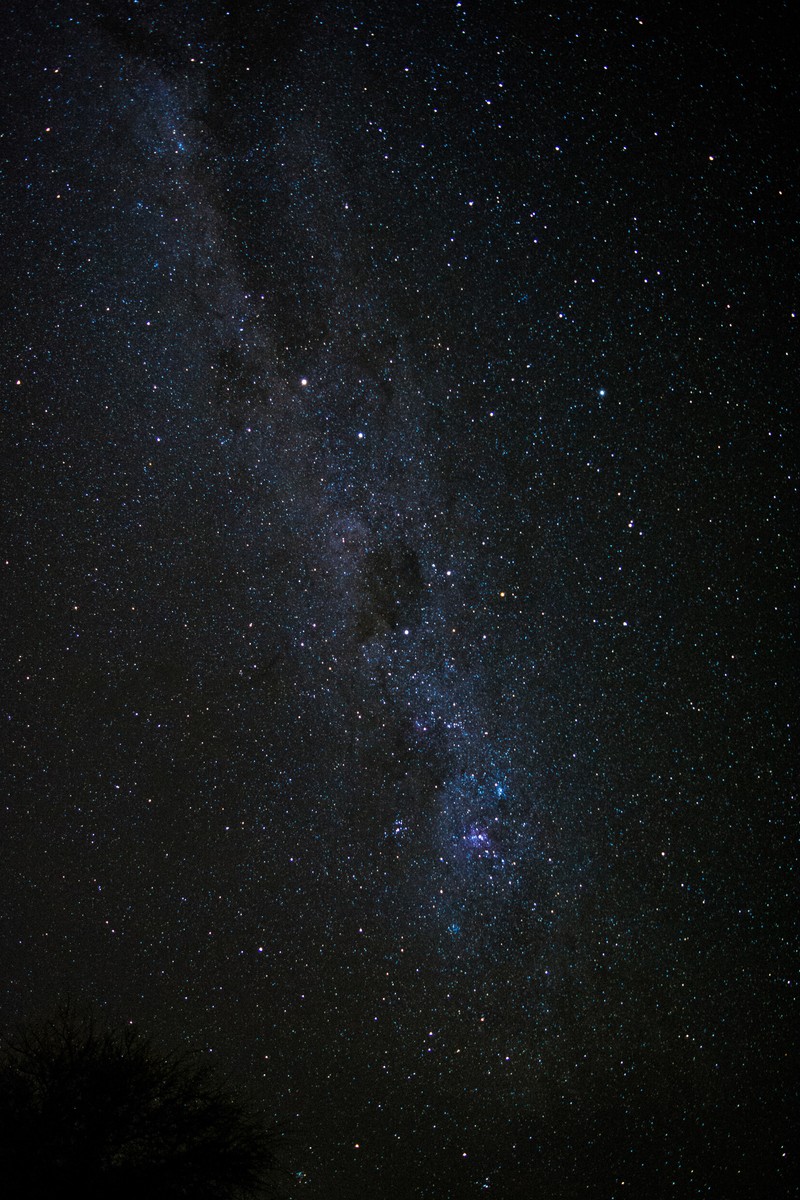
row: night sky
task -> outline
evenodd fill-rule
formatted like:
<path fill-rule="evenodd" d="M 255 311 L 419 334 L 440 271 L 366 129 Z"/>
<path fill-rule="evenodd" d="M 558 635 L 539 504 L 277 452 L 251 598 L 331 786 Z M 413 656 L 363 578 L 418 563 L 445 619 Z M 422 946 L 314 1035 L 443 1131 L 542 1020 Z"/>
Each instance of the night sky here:
<path fill-rule="evenodd" d="M 5 1027 L 71 997 L 216 1061 L 289 1129 L 287 1192 L 313 1200 L 783 1196 L 793 1194 L 794 831 L 791 815 L 795 556 L 790 406 L 796 406 L 796 98 L 787 5 L 641 6 L 458 2 L 54 3 L 3 6 L 3 593 L 2 1018 Z"/>

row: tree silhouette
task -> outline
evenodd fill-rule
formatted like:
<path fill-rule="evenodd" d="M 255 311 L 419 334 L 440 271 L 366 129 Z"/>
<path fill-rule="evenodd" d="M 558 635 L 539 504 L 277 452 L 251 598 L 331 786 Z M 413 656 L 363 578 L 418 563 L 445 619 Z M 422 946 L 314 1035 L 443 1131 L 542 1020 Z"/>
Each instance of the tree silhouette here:
<path fill-rule="evenodd" d="M 5 1195 L 32 1199 L 77 1194 L 84 1200 L 142 1200 L 247 1200 L 274 1196 L 276 1129 L 265 1125 L 252 1107 L 190 1057 L 159 1053 L 151 1041 L 131 1028 L 118 1031 L 102 1028 L 95 1018 L 67 1007 L 43 1023 L 26 1026 L 6 1039 L 0 1060 L 0 1173 Z"/>

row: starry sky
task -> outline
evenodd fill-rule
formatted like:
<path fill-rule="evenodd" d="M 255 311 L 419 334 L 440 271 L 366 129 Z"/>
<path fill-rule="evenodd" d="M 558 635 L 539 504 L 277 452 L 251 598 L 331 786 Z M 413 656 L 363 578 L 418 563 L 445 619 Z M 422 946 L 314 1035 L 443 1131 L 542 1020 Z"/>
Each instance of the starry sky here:
<path fill-rule="evenodd" d="M 796 103 L 786 5 L 765 3 L 740 18 L 728 5 L 628 5 L 300 0 L 233 4 L 61 0 L 8 5 L 3 34 L 3 593 L 2 1018 L 6 1025 L 72 996 L 216 1060 L 289 1128 L 287 1194 L 310 1199 L 789 1196 L 793 1085 L 791 1004 L 796 984 L 790 746 L 796 623 L 790 404 L 796 399 Z"/>

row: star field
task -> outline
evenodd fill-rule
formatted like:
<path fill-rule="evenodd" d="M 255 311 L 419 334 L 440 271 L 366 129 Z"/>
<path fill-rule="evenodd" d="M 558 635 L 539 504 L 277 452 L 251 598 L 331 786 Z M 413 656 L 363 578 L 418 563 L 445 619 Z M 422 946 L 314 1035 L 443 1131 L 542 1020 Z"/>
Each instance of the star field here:
<path fill-rule="evenodd" d="M 792 769 L 795 484 L 790 449 L 797 286 L 793 262 L 796 167 L 786 5 L 762 6 L 757 14 L 511 4 L 174 3 L 68 0 L 8 10 L 3 206 L 6 221 L 3 556 L 3 1019 L 7 1026 L 71 997 L 210 1055 L 287 1126 L 287 1195 L 348 1198 L 788 1196 L 794 1166 L 790 1013 L 794 991 Z"/>

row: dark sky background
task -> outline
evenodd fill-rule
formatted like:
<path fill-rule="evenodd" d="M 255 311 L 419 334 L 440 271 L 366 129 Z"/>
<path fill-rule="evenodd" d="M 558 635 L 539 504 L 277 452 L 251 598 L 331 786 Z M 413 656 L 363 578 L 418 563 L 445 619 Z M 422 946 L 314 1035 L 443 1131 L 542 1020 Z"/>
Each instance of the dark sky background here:
<path fill-rule="evenodd" d="M 289 1195 L 318 1199 L 789 1196 L 793 1149 L 791 1001 L 796 988 L 790 735 L 796 626 L 790 405 L 796 405 L 796 98 L 787 5 L 701 6 L 499 3 L 174 3 L 61 0 L 4 7 L 3 544 L 2 1013 L 6 1025 L 72 996 L 218 1061 L 291 1129 Z"/>

